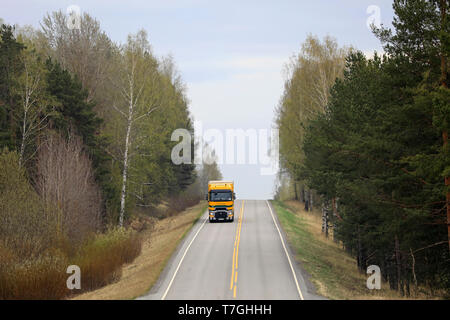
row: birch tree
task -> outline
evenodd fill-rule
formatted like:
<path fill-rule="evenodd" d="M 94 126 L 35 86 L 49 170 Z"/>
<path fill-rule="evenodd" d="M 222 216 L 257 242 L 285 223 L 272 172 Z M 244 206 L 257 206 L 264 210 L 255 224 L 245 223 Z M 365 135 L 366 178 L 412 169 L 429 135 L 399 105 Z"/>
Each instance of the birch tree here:
<path fill-rule="evenodd" d="M 122 169 L 119 222 L 119 226 L 123 225 L 126 206 L 127 190 L 130 168 L 131 159 L 133 155 L 132 151 L 136 149 L 136 143 L 145 139 L 142 132 L 138 131 L 140 123 L 146 120 L 153 112 L 159 108 L 159 97 L 157 91 L 154 89 L 158 80 L 157 61 L 152 55 L 146 32 L 143 29 L 136 34 L 128 36 L 127 43 L 120 48 L 119 53 L 116 57 L 114 78 L 110 79 L 117 91 L 116 103 L 111 106 L 118 114 L 119 121 L 118 125 L 124 129 L 124 134 L 122 138 L 123 146 L 121 159 Z"/>
<path fill-rule="evenodd" d="M 28 150 L 33 142 L 32 138 L 39 134 L 42 129 L 46 127 L 47 119 L 50 114 L 48 108 L 54 102 L 50 95 L 46 92 L 46 79 L 47 71 L 39 56 L 35 52 L 31 44 L 27 44 L 27 48 L 22 53 L 20 59 L 23 66 L 23 71 L 17 81 L 17 86 L 13 89 L 20 99 L 20 107 L 16 116 L 20 125 L 20 134 L 21 132 L 19 151 L 19 164 L 22 165 L 37 152 L 35 150 L 27 157 Z"/>
<path fill-rule="evenodd" d="M 326 36 L 321 42 L 317 37 L 310 35 L 302 45 L 300 53 L 292 57 L 290 63 L 285 66 L 286 76 L 285 87 L 276 112 L 276 122 L 279 129 L 281 164 L 293 178 L 291 183 L 296 187 L 301 178 L 301 169 L 304 158 L 303 143 L 306 129 L 310 120 L 325 112 L 330 94 L 330 90 L 334 84 L 336 79 L 342 77 L 345 63 L 345 58 L 351 48 L 339 47 L 335 39 Z M 311 190 L 307 189 L 307 195 L 303 199 L 310 209 L 313 200 Z M 305 190 L 302 184 L 300 189 Z M 297 191 L 294 196 L 297 197 Z"/>

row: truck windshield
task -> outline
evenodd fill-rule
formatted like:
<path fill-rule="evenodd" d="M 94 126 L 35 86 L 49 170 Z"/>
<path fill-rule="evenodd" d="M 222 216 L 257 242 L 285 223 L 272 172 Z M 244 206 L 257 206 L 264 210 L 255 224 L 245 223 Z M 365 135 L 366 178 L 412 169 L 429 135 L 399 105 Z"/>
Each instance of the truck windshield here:
<path fill-rule="evenodd" d="M 210 194 L 210 201 L 231 201 L 232 199 L 232 195 L 231 191 L 211 191 Z"/>

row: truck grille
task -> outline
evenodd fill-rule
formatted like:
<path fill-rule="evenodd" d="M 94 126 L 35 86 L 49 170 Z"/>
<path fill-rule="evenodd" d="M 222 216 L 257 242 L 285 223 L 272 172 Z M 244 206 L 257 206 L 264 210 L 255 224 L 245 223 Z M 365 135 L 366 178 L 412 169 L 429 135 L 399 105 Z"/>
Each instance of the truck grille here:
<path fill-rule="evenodd" d="M 226 218 L 227 216 L 227 212 L 225 211 L 216 211 L 215 214 L 215 218 Z"/>

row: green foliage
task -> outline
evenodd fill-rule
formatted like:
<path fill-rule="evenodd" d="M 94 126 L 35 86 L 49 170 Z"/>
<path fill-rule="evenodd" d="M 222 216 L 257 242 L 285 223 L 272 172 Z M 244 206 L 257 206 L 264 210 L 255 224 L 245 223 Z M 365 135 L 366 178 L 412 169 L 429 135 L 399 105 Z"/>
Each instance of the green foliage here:
<path fill-rule="evenodd" d="M 104 131 L 111 142 L 111 151 L 121 173 L 115 176 L 116 182 L 125 193 L 125 199 L 121 199 L 121 207 L 125 206 L 125 212 L 121 211 L 121 215 L 129 216 L 135 206 L 153 208 L 167 197 L 171 198 L 179 194 L 195 181 L 195 164 L 185 164 L 175 165 L 171 159 L 171 151 L 177 142 L 171 140 L 172 131 L 181 127 L 193 133 L 192 123 L 188 109 L 188 103 L 180 77 L 176 74 L 175 67 L 171 59 L 158 60 L 153 54 L 145 31 L 141 30 L 137 33 L 129 36 L 126 44 L 120 46 L 113 58 L 115 62 L 112 68 L 113 75 L 109 84 L 113 90 L 111 92 L 113 99 L 110 118 L 106 122 Z"/>
<path fill-rule="evenodd" d="M 308 121 L 325 112 L 329 96 L 329 91 L 336 79 L 341 77 L 344 67 L 345 57 L 351 48 L 339 48 L 336 40 L 330 37 L 325 37 L 322 42 L 316 37 L 310 35 L 303 44 L 300 53 L 292 58 L 291 63 L 287 67 L 289 73 L 276 115 L 276 122 L 279 129 L 280 143 L 280 155 L 283 167 L 288 171 L 294 181 L 299 181 L 300 167 L 304 157 L 302 146 Z"/>
<path fill-rule="evenodd" d="M 13 34 L 13 27 L 8 25 L 2 24 L 0 28 L 0 106 L 0 148 L 7 147 L 13 150 L 16 146 L 16 142 L 18 125 L 13 115 L 14 112 L 17 107 L 17 97 L 14 96 L 12 89 L 16 82 L 16 77 L 22 71 L 23 66 L 20 60 L 20 55 L 25 46 L 21 43 L 16 41 Z"/>
<path fill-rule="evenodd" d="M 26 176 L 25 170 L 19 164 L 19 157 L 17 153 L 4 149 L 0 156 L 0 244 L 8 247 L 16 255 L 24 257 L 32 257 L 41 254 L 53 239 L 47 231 L 53 227 L 51 219 L 42 219 L 43 215 L 43 206 L 38 196 L 29 183 Z"/>
<path fill-rule="evenodd" d="M 194 134 L 184 86 L 171 57 L 157 59 L 151 51 L 146 32 L 142 30 L 128 38 L 127 44 L 123 46 L 114 44 L 101 29 L 98 21 L 86 14 L 82 16 L 82 27 L 78 36 L 66 27 L 65 15 L 58 11 L 45 17 L 42 31 L 29 30 L 17 37 L 28 46 L 15 39 L 12 27 L 3 25 L 1 30 L 0 61 L 0 145 L 19 152 L 21 165 L 25 164 L 30 177 L 35 178 L 35 156 L 46 130 L 56 130 L 68 139 L 69 131 L 81 136 L 85 149 L 92 161 L 96 180 L 102 189 L 104 222 L 114 222 L 118 215 L 124 168 L 124 145 L 127 129 L 127 119 L 122 116 L 128 111 L 129 103 L 124 97 L 122 89 L 129 88 L 128 73 L 133 70 L 133 101 L 135 105 L 133 125 L 130 131 L 128 168 L 129 174 L 126 185 L 127 210 L 130 214 L 135 206 L 153 207 L 167 197 L 174 198 L 195 181 L 195 164 L 174 165 L 170 158 L 172 148 L 176 143 L 171 140 L 171 133 L 178 128 L 185 128 Z M 90 61 L 81 60 L 81 56 L 91 56 Z M 155 112 L 145 115 L 152 107 L 156 107 Z M 30 90 L 30 84 L 38 83 L 35 89 Z"/>
<path fill-rule="evenodd" d="M 87 291 L 105 284 L 120 276 L 121 265 L 134 259 L 140 252 L 140 237 L 123 229 L 113 230 L 93 236 L 91 230 L 83 234 L 83 227 L 95 225 L 95 230 L 105 230 L 108 224 L 116 224 L 119 216 L 120 194 L 125 169 L 124 154 L 128 120 L 122 116 L 129 110 L 130 102 L 135 108 L 129 138 L 129 174 L 126 186 L 126 216 L 130 216 L 136 207 L 151 208 L 166 200 L 171 202 L 171 211 L 176 212 L 198 201 L 198 190 L 192 190 L 197 180 L 195 164 L 174 165 L 170 158 L 172 148 L 177 142 L 171 141 L 171 133 L 178 128 L 184 128 L 194 133 L 184 86 L 171 58 L 158 59 L 153 55 L 145 30 L 129 36 L 127 44 L 123 46 L 113 43 L 101 29 L 98 21 L 86 14 L 82 16 L 81 29 L 75 31 L 67 28 L 65 14 L 59 12 L 45 17 L 41 32 L 29 28 L 16 32 L 12 26 L 2 25 L 0 31 L 0 149 L 7 148 L 0 156 L 0 279 L 0 298 L 60 298 L 68 294 L 65 285 L 65 267 L 74 260 L 82 266 Z M 129 88 L 130 72 L 134 73 L 132 99 L 124 99 L 125 88 Z M 69 145 L 76 135 L 81 137 L 73 156 Z M 55 136 L 62 136 L 57 143 L 49 143 Z M 96 224 L 99 214 L 103 217 L 101 227 Z M 87 194 L 92 204 L 85 202 Z M 72 234 L 81 234 L 76 240 Z M 99 197 L 98 185 L 103 193 Z M 85 239 L 88 233 L 93 238 Z M 88 206 L 86 211 L 81 204 Z"/>
<path fill-rule="evenodd" d="M 112 178 L 111 169 L 109 165 L 111 158 L 105 151 L 108 145 L 107 139 L 99 134 L 103 120 L 98 117 L 94 111 L 94 103 L 87 101 L 87 92 L 81 85 L 76 76 L 72 76 L 68 71 L 63 69 L 59 63 L 53 61 L 49 58 L 46 62 L 48 72 L 47 81 L 48 83 L 47 88 L 49 92 L 55 99 L 57 104 L 55 110 L 49 118 L 50 127 L 60 131 L 63 135 L 67 136 L 71 130 L 82 137 L 87 152 L 92 160 L 95 171 L 95 175 L 98 182 L 102 189 L 108 210 L 118 204 L 118 189 L 112 182 Z"/>
<path fill-rule="evenodd" d="M 386 56 L 367 60 L 361 52 L 348 55 L 343 80 L 337 80 L 332 90 L 326 113 L 309 122 L 303 146 L 305 158 L 301 165 L 301 176 L 326 199 L 339 198 L 339 219 L 333 216 L 335 233 L 349 252 L 356 255 L 359 267 L 363 272 L 369 264 L 379 265 L 385 278 L 392 287 L 406 294 L 410 294 L 410 284 L 447 290 L 450 286 L 448 241 L 446 223 L 446 205 L 445 196 L 448 191 L 443 179 L 450 173 L 450 153 L 443 140 L 443 133 L 449 130 L 450 101 L 449 90 L 442 84 L 443 74 L 448 73 L 448 65 L 442 70 L 441 57 L 450 53 L 447 46 L 439 42 L 448 31 L 448 24 L 441 22 L 438 4 L 434 1 L 400 1 L 394 1 L 394 8 L 397 15 L 394 22 L 395 34 L 390 30 L 374 30 L 385 44 Z"/>

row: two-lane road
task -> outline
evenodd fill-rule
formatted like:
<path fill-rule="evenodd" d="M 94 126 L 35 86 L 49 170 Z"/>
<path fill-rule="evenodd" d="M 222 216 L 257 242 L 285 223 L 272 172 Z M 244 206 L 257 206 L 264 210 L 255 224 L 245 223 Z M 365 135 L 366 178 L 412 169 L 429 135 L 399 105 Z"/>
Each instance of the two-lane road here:
<path fill-rule="evenodd" d="M 273 210 L 268 202 L 263 200 L 238 200 L 235 204 L 235 223 L 226 222 L 208 223 L 207 211 L 196 224 L 172 257 L 157 283 L 148 294 L 140 299 L 292 299 L 315 299 L 320 298 L 310 293 L 312 286 L 302 274 L 291 254 L 283 233 Z"/>

